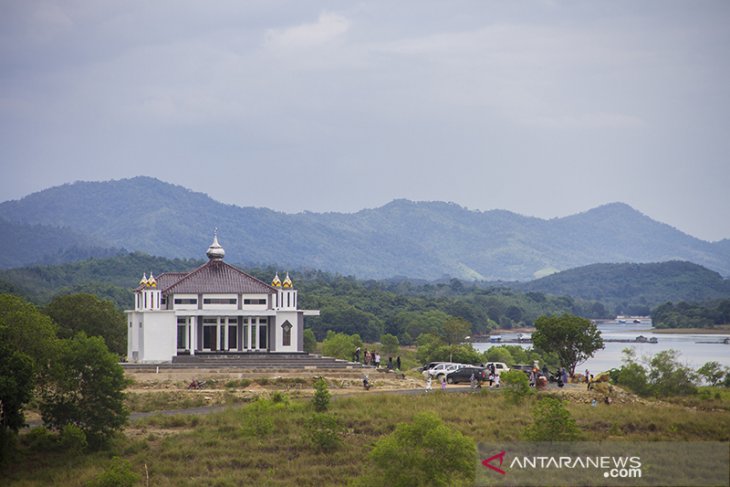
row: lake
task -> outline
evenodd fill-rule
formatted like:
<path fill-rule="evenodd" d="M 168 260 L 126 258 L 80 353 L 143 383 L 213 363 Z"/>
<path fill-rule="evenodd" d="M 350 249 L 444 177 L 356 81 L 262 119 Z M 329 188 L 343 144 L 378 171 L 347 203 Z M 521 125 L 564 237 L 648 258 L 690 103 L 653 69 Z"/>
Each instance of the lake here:
<path fill-rule="evenodd" d="M 594 357 L 576 368 L 576 372 L 582 372 L 586 369 L 594 373 L 621 366 L 623 357 L 622 350 L 633 346 L 639 359 L 645 356 L 650 356 L 664 350 L 673 349 L 680 353 L 679 360 L 695 370 L 710 361 L 715 361 L 730 368 L 730 345 L 721 343 L 729 334 L 702 334 L 700 328 L 696 334 L 676 334 L 654 333 L 650 323 L 632 324 L 607 323 L 597 325 L 604 339 L 614 339 L 633 340 L 640 335 L 649 339 L 655 336 L 659 342 L 655 344 L 645 343 L 631 343 L 609 342 L 605 343 L 605 348 L 596 352 Z M 472 343 L 476 350 L 483 351 L 500 344 L 486 343 Z M 504 340 L 517 339 L 517 334 L 505 333 L 501 335 Z M 530 348 L 532 344 L 522 344 L 526 348 Z M 504 345 L 515 345 L 509 342 Z"/>

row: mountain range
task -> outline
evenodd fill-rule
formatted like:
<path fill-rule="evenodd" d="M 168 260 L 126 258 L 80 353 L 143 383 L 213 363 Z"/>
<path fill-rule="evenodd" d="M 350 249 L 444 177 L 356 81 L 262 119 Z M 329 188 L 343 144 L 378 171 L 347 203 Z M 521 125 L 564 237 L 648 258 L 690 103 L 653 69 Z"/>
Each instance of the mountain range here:
<path fill-rule="evenodd" d="M 519 215 L 505 210 L 473 211 L 452 203 L 395 200 L 379 208 L 362 210 L 355 213 L 310 213 L 287 214 L 268 209 L 227 205 L 200 193 L 148 177 L 101 182 L 77 182 L 50 188 L 17 200 L 0 203 L 0 267 L 8 268 L 40 263 L 56 263 L 94 256 L 106 256 L 125 251 L 138 251 L 170 258 L 203 258 L 216 227 L 228 261 L 244 265 L 273 265 L 283 270 L 290 268 L 310 268 L 367 278 L 408 277 L 429 280 L 449 276 L 470 280 L 529 280 L 563 270 L 596 263 L 644 263 L 677 260 L 693 262 L 725 275 L 730 275 L 730 240 L 709 243 L 652 219 L 623 203 L 607 204 L 576 215 L 548 220 Z"/>

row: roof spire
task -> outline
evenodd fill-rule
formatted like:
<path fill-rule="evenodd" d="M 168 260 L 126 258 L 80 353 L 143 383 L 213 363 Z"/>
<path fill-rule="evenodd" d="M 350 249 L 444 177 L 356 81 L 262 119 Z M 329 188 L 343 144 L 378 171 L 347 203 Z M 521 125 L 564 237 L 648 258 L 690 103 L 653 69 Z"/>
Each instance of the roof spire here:
<path fill-rule="evenodd" d="M 217 226 L 214 232 L 214 238 L 212 243 L 207 251 L 207 255 L 210 260 L 222 260 L 225 254 L 223 247 L 219 243 L 217 237 Z"/>

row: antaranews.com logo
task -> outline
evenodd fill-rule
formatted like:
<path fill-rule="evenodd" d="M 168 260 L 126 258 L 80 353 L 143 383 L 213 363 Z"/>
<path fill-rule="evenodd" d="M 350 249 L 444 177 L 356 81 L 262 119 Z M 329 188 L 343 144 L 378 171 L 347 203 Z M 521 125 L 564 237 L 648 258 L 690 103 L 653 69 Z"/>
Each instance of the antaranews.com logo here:
<path fill-rule="evenodd" d="M 551 486 L 648 486 L 652 487 L 677 486 L 730 486 L 730 442 L 543 442 L 514 442 L 501 444 L 479 443 L 479 461 L 476 478 L 477 485 Z"/>
<path fill-rule="evenodd" d="M 582 456 L 573 457 L 569 456 L 515 456 L 507 465 L 511 472 L 517 469 L 531 469 L 535 470 L 548 469 L 590 469 L 594 471 L 602 471 L 603 478 L 638 478 L 642 477 L 641 464 L 641 458 L 637 456 L 627 457 L 602 456 L 598 457 Z M 483 466 L 501 475 L 506 475 L 506 471 L 502 469 L 507 452 L 504 450 L 482 461 Z"/>

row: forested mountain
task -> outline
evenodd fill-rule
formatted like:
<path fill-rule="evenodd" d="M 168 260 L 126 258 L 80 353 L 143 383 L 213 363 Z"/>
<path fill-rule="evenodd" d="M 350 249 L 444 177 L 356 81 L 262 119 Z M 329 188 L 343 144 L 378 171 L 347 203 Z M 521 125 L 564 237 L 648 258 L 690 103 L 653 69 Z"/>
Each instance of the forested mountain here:
<path fill-rule="evenodd" d="M 670 261 L 670 262 L 642 264 L 595 264 L 565 271 L 526 283 L 515 284 L 515 288 L 520 290 L 570 296 L 587 300 L 598 300 L 619 314 L 648 314 L 649 309 L 667 302 L 701 302 L 730 297 L 730 281 L 723 279 L 720 274 L 690 262 Z"/>
<path fill-rule="evenodd" d="M 382 207 L 350 214 L 332 213 L 312 213 L 286 214 L 263 208 L 245 208 L 221 204 L 206 195 L 146 177 L 106 182 L 76 182 L 35 193 L 22 199 L 0 203 L 0 218 L 12 223 L 10 237 L 0 240 L 0 255 L 14 255 L 0 262 L 5 267 L 73 258 L 63 253 L 73 248 L 121 248 L 174 258 L 203 258 L 214 227 L 218 228 L 221 241 L 232 261 L 253 265 L 274 265 L 280 268 L 314 268 L 366 278 L 385 278 L 398 275 L 413 278 L 434 279 L 450 276 L 468 280 L 527 280 L 557 271 L 600 262 L 657 262 L 669 260 L 688 260 L 730 276 L 730 244 L 726 241 L 711 243 L 691 237 L 665 224 L 659 223 L 623 204 L 613 203 L 570 217 L 548 220 L 526 217 L 502 210 L 472 211 L 451 203 L 396 200 Z M 40 239 L 24 239 L 22 252 L 15 250 L 21 235 L 43 234 Z"/>

